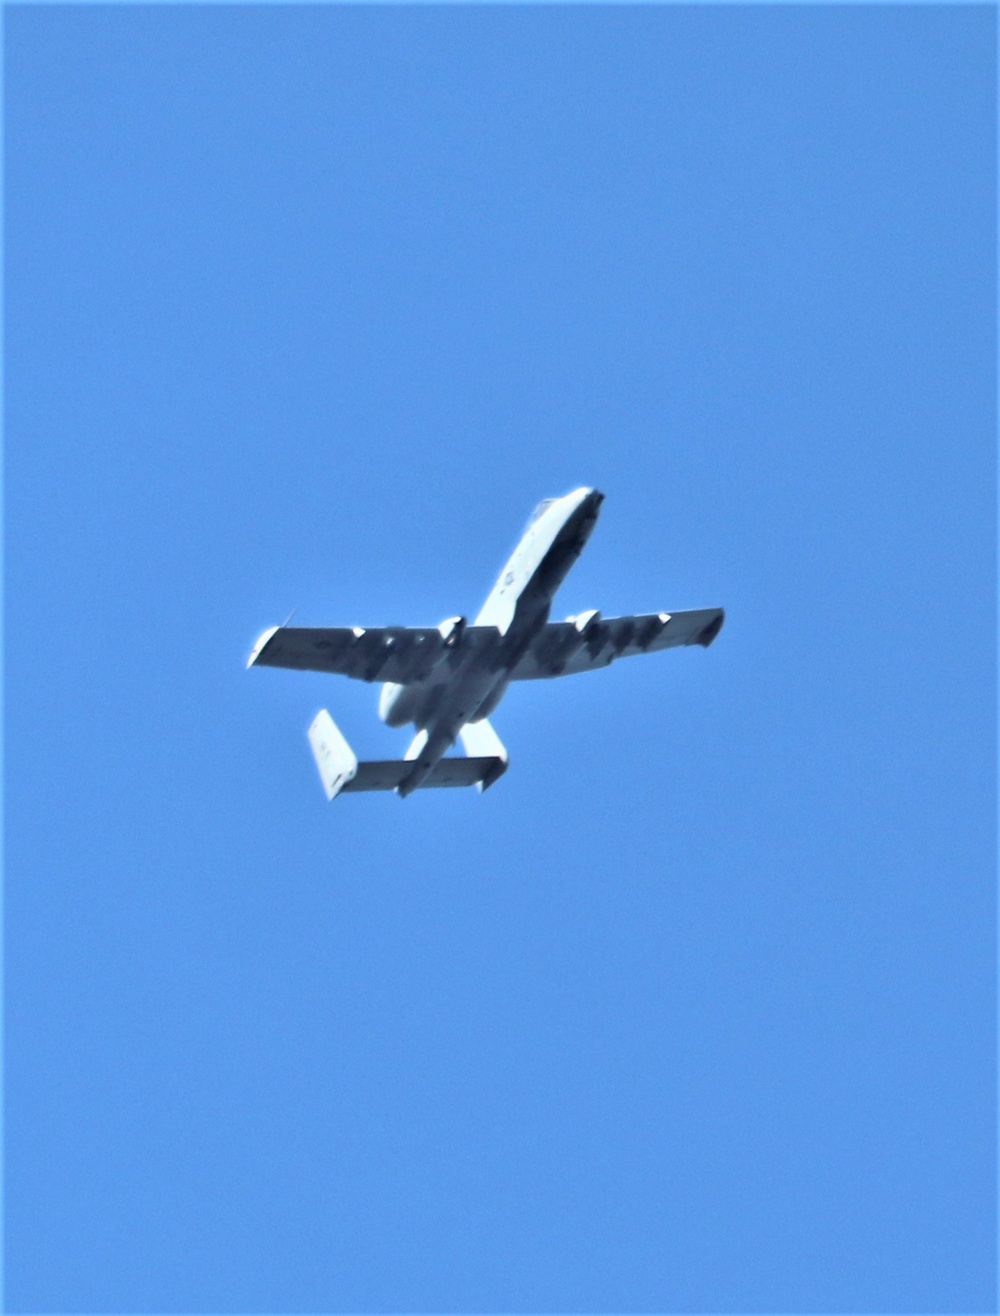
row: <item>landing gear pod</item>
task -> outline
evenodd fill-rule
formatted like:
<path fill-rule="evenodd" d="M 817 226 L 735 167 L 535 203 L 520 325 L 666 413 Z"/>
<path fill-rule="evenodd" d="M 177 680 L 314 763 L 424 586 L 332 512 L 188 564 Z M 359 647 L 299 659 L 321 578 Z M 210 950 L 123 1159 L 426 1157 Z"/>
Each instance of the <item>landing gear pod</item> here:
<path fill-rule="evenodd" d="M 451 648 L 457 646 L 467 625 L 467 620 L 464 616 L 456 615 L 441 622 L 437 628 L 447 647 Z"/>

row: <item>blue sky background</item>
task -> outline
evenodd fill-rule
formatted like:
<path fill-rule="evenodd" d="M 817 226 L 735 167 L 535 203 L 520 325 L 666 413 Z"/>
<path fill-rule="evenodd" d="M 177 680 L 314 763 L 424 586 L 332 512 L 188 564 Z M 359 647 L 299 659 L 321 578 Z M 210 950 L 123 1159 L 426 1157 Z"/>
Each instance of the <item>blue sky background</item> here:
<path fill-rule="evenodd" d="M 995 1307 L 994 775 L 995 13 L 987 8 L 11 8 L 6 11 L 6 493 L 7 571 L 6 1114 L 7 1310 L 22 1312 L 973 1312 Z M 585 482 L 607 493 L 601 521 L 555 613 L 727 606 L 728 622 L 714 648 L 640 658 L 600 674 L 515 688 L 495 716 L 512 768 L 495 790 L 324 800 L 303 731 L 325 705 L 363 755 L 393 756 L 408 742 L 375 719 L 376 689 L 334 678 L 242 669 L 255 634 L 297 607 L 301 624 L 426 624 L 477 608 L 534 503 Z"/>

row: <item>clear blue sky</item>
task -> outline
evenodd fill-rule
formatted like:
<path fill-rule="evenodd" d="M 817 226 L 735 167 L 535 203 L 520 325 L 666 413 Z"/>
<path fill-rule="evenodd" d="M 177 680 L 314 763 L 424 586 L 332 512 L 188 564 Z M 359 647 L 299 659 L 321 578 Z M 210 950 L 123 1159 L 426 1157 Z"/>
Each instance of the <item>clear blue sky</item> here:
<path fill-rule="evenodd" d="M 6 930 L 7 1310 L 19 1312 L 966 1312 L 995 1309 L 994 798 L 995 22 L 990 8 L 914 8 L 16 8 L 6 12 L 7 800 Z M 375 688 L 334 678 L 242 669 L 254 635 L 298 606 L 301 624 L 426 624 L 476 609 L 535 502 L 584 482 L 607 493 L 600 525 L 558 600 L 557 615 L 725 605 L 729 619 L 714 648 L 640 658 L 603 673 L 515 689 L 494 717 L 512 766 L 494 790 L 324 800 L 303 731 L 326 705 L 363 755 L 394 756 L 408 738 L 377 723 Z"/>

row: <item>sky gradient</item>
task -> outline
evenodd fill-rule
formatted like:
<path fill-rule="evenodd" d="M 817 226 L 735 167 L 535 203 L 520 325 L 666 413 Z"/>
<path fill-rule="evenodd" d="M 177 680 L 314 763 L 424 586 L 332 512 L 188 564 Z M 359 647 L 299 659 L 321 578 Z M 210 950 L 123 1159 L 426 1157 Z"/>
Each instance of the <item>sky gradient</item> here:
<path fill-rule="evenodd" d="M 350 8 L 12 7 L 6 10 L 6 1309 L 13 1312 L 973 1312 L 995 1310 L 995 12 L 985 7 Z M 254 636 L 296 608 L 300 625 L 431 623 L 477 609 L 535 502 L 587 483 L 608 495 L 596 530 L 553 615 L 726 606 L 727 624 L 713 647 L 635 659 L 602 673 L 517 687 L 493 717 L 512 764 L 494 790 L 324 800 L 303 732 L 325 705 L 363 756 L 392 757 L 408 742 L 376 721 L 377 688 L 321 676 L 242 669 Z"/>

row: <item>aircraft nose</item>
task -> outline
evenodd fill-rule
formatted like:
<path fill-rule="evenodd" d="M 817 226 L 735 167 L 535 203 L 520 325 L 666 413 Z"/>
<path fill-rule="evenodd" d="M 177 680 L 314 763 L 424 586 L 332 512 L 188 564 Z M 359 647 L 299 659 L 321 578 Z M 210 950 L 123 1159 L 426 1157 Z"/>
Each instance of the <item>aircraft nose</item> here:
<path fill-rule="evenodd" d="M 594 488 L 584 488 L 575 492 L 578 499 L 578 507 L 590 518 L 596 518 L 606 495 Z"/>
<path fill-rule="evenodd" d="M 586 504 L 596 511 L 605 498 L 604 494 L 595 488 L 585 486 L 581 486 L 566 496 L 567 501 L 572 500 L 580 506 Z"/>

